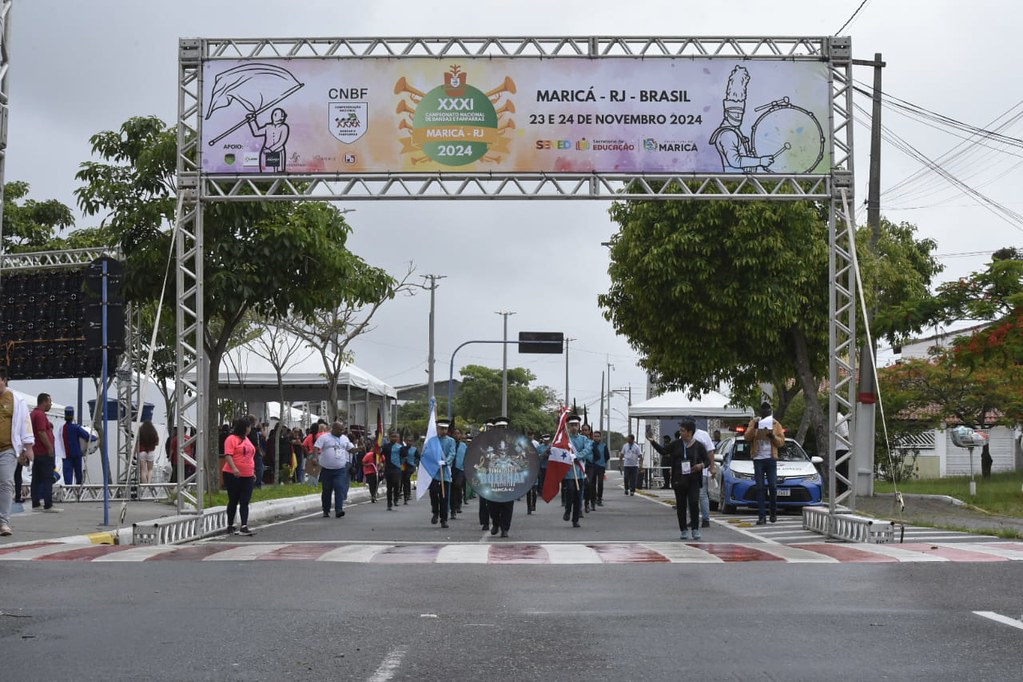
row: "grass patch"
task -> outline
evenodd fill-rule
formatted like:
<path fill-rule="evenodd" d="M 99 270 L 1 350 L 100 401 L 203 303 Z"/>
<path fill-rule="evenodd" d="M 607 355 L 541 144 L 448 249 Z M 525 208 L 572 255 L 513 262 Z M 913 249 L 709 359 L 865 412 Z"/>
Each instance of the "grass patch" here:
<path fill-rule="evenodd" d="M 263 488 L 256 488 L 253 492 L 251 503 L 269 500 L 297 497 L 320 493 L 320 487 L 295 483 L 280 485 L 264 484 Z M 222 490 L 213 495 L 206 495 L 205 507 L 226 506 L 228 501 L 227 492 Z M 364 485 L 353 481 L 349 490 L 354 490 Z"/>
<path fill-rule="evenodd" d="M 972 498 L 969 493 L 970 476 L 966 476 L 904 481 L 898 484 L 898 490 L 905 494 L 922 494 L 947 495 L 964 501 L 982 510 L 995 514 L 1013 517 L 1023 517 L 1023 474 L 1016 472 L 993 474 L 990 479 L 976 478 L 977 496 Z M 875 481 L 874 487 L 875 493 L 895 493 L 895 485 L 885 481 Z"/>

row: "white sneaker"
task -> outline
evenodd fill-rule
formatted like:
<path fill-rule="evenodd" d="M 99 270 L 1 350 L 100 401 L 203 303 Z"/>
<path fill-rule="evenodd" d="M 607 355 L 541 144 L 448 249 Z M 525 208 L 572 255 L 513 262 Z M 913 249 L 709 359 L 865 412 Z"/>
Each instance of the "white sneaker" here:
<path fill-rule="evenodd" d="M 10 526 L 6 524 L 0 524 L 0 536 L 12 536 L 12 530 Z"/>
<path fill-rule="evenodd" d="M 63 508 L 54 507 L 51 507 L 47 508 L 43 508 L 42 511 L 48 513 L 59 513 L 63 512 Z"/>

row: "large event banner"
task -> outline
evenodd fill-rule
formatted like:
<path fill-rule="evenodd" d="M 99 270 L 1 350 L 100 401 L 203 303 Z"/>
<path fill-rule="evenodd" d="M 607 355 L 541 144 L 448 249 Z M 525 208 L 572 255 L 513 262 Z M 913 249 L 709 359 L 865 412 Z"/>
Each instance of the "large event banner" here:
<path fill-rule="evenodd" d="M 829 173 L 831 169 L 830 88 L 828 64 L 823 61 L 739 60 L 700 58 L 406 58 L 293 58 L 210 60 L 203 63 L 201 142 L 203 171 L 212 174 L 334 174 L 435 172 L 504 173 Z"/>

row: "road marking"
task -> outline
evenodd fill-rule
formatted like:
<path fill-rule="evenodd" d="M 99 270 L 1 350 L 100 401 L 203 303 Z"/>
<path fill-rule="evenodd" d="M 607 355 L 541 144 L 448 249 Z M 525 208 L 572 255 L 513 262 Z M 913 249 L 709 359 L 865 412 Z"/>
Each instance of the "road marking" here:
<path fill-rule="evenodd" d="M 436 558 L 435 563 L 454 563 L 477 564 L 488 564 L 490 549 L 489 545 L 471 544 L 465 545 L 449 545 L 442 547 Z"/>
<path fill-rule="evenodd" d="M 672 563 L 723 563 L 722 559 L 702 550 L 680 542 L 674 543 L 644 543 L 644 546 L 664 556 Z"/>
<path fill-rule="evenodd" d="M 251 561 L 276 550 L 287 546 L 286 544 L 260 543 L 254 543 L 235 546 L 213 555 L 204 558 L 203 561 Z"/>
<path fill-rule="evenodd" d="M 408 646 L 398 646 L 390 651 L 381 664 L 369 679 L 369 682 L 387 682 L 392 679 L 400 666 L 404 657 L 408 650 Z"/>
<path fill-rule="evenodd" d="M 807 550 L 791 545 L 768 545 L 770 546 L 761 547 L 762 551 L 772 554 L 789 562 L 800 563 L 839 563 L 838 558 Z"/>
<path fill-rule="evenodd" d="M 392 547 L 391 545 L 347 545 L 327 552 L 318 558 L 317 561 L 343 562 L 354 562 L 359 563 L 371 561 L 376 555 L 383 551 Z"/>
<path fill-rule="evenodd" d="M 554 564 L 599 564 L 603 563 L 598 553 L 586 545 L 554 545 L 542 544 L 541 546 L 545 549 L 549 557 L 549 563 Z"/>
<path fill-rule="evenodd" d="M 161 554 L 164 554 L 178 550 L 181 547 L 174 545 L 151 545 L 133 547 L 120 552 L 114 552 L 110 554 L 93 559 L 93 561 L 102 562 L 140 562 Z"/>
<path fill-rule="evenodd" d="M 1008 626 L 1023 630 L 1023 622 L 991 611 L 973 611 L 974 614 Z"/>
<path fill-rule="evenodd" d="M 889 544 L 864 544 L 860 545 L 829 545 L 833 547 L 850 546 L 854 546 L 865 551 L 891 558 L 903 563 L 922 562 L 945 562 L 949 560 L 944 557 L 903 548 L 902 546 L 897 546 Z"/>
<path fill-rule="evenodd" d="M 38 559 L 51 554 L 56 554 L 79 548 L 90 547 L 94 546 L 92 545 L 51 544 L 39 547 L 30 547 L 26 549 L 6 554 L 1 558 L 4 560 L 12 560 L 17 561 Z"/>

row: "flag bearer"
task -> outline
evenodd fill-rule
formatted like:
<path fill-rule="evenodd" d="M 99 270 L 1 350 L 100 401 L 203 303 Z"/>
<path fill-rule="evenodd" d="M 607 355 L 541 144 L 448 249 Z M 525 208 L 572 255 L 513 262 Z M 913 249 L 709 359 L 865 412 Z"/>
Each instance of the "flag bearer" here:
<path fill-rule="evenodd" d="M 580 433 L 581 418 L 573 413 L 567 420 L 569 436 L 575 452 L 576 460 L 562 482 L 562 495 L 565 500 L 565 511 L 562 519 L 566 521 L 572 520 L 573 527 L 580 527 L 579 520 L 581 516 L 585 482 L 585 463 L 592 461 L 592 443 L 590 439 Z"/>

